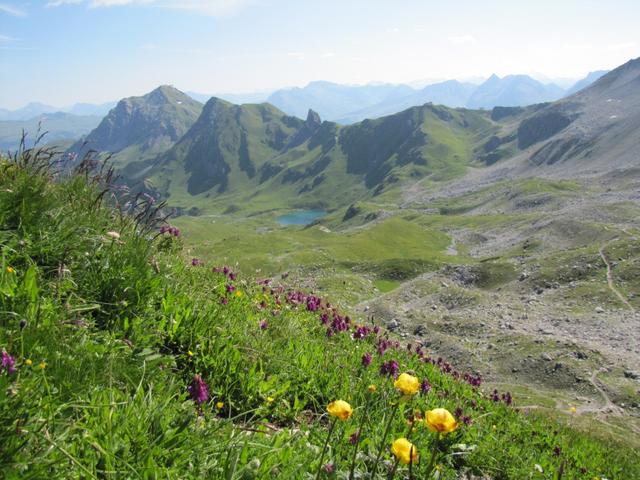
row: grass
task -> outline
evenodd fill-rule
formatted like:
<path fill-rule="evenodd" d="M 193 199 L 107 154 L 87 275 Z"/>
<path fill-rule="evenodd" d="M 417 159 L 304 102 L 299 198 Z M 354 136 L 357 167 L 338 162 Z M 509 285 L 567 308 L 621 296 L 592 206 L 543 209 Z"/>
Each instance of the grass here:
<path fill-rule="evenodd" d="M 380 292 L 385 293 L 392 291 L 401 285 L 401 281 L 387 280 L 381 279 L 374 282 L 376 287 Z"/>
<path fill-rule="evenodd" d="M 376 478 L 427 477 L 431 452 L 435 447 L 438 478 L 451 479 L 470 474 L 496 479 L 555 478 L 562 469 L 566 478 L 636 478 L 640 473 L 640 463 L 634 450 L 607 437 L 585 434 L 536 413 L 524 415 L 488 391 L 470 385 L 453 366 L 411 350 L 369 327 L 357 330 L 358 319 L 349 319 L 328 305 L 329 300 L 290 289 L 285 282 L 258 283 L 229 271 L 212 271 L 212 264 L 193 266 L 179 236 L 158 233 L 159 224 L 152 205 L 145 204 L 125 213 L 106 203 L 108 182 L 87 172 L 62 178 L 50 173 L 47 152 L 28 151 L 0 162 L 0 346 L 6 360 L 0 375 L 0 475 L 4 478 L 230 478 L 347 478 L 352 467 L 359 479 L 374 469 L 377 457 L 381 457 Z M 398 250 L 386 236 L 400 228 L 409 228 L 408 238 L 436 252 L 448 244 L 446 237 L 393 221 L 369 235 L 354 233 L 351 239 L 363 249 L 377 246 L 382 259 L 397 259 Z M 418 419 L 424 412 L 439 406 L 471 420 L 438 440 Z M 402 400 L 390 377 L 379 372 L 390 360 L 398 363 L 398 372 L 409 372 L 430 383 L 430 390 Z M 409 435 L 421 457 L 415 466 L 397 465 L 389 449 L 392 440 Z M 340 423 L 327 416 L 326 404 L 340 398 L 353 405 L 353 416 Z M 199 399 L 188 388 L 200 378 L 208 385 L 208 396 Z M 329 255 L 347 256 L 347 244 L 338 240 L 326 247 Z M 215 246 L 221 253 L 244 239 L 237 238 Z M 361 427 L 356 456 L 349 440 Z M 371 365 L 361 363 L 364 353 L 372 353 Z M 274 245 L 275 253 L 294 246 Z M 323 462 L 318 461 L 326 442 L 328 446 Z M 289 235 L 287 229 L 272 235 Z M 376 385 L 374 394 L 366 387 Z"/>

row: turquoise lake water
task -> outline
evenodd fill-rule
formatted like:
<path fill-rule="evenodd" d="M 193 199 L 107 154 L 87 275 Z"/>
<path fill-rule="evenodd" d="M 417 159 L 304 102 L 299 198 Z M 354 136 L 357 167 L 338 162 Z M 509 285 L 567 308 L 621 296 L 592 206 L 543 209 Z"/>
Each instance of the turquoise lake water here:
<path fill-rule="evenodd" d="M 277 217 L 276 220 L 282 225 L 307 225 L 313 222 L 313 221 L 326 215 L 327 212 L 322 210 L 301 210 Z"/>

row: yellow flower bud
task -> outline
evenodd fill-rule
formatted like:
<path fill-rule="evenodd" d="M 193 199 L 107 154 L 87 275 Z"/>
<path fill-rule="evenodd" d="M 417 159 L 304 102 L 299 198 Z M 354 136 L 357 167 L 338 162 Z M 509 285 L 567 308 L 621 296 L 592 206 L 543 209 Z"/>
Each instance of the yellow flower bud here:
<path fill-rule="evenodd" d="M 429 429 L 435 432 L 444 433 L 449 433 L 453 431 L 458 427 L 458 423 L 450 412 L 443 408 L 438 408 L 426 412 L 426 417 L 425 421 Z"/>
<path fill-rule="evenodd" d="M 32 360 L 30 359 L 26 359 L 25 361 L 25 365 L 30 366 L 33 364 Z"/>
<path fill-rule="evenodd" d="M 419 390 L 420 385 L 418 379 L 414 376 L 407 373 L 402 373 L 394 383 L 394 387 L 400 391 L 404 395 L 415 395 Z"/>
<path fill-rule="evenodd" d="M 6 267 L 6 272 L 10 274 L 15 273 L 15 269 L 13 267 L 9 266 Z"/>
<path fill-rule="evenodd" d="M 47 365 L 46 362 L 42 361 L 39 365 L 39 369 L 43 370 L 45 369 Z"/>
<path fill-rule="evenodd" d="M 218 402 L 217 402 L 215 406 L 216 406 L 216 409 L 220 410 L 224 407 L 224 403 L 220 401 Z"/>
<path fill-rule="evenodd" d="M 375 393 L 377 389 L 376 385 L 372 384 L 368 386 L 368 391 L 371 393 Z"/>
<path fill-rule="evenodd" d="M 344 421 L 350 418 L 352 414 L 352 408 L 350 404 L 342 400 L 337 400 L 332 402 L 327 406 L 327 410 L 330 415 Z"/>
<path fill-rule="evenodd" d="M 416 447 L 410 442 L 405 438 L 399 438 L 392 443 L 391 451 L 396 458 L 403 464 L 416 463 L 418 460 L 418 452 Z"/>
<path fill-rule="evenodd" d="M 188 356 L 191 357 L 194 355 L 192 351 L 189 350 L 187 353 Z"/>
<path fill-rule="evenodd" d="M 267 402 L 268 403 L 272 403 L 274 402 L 274 398 L 269 396 L 269 398 L 268 396 L 266 400 Z"/>

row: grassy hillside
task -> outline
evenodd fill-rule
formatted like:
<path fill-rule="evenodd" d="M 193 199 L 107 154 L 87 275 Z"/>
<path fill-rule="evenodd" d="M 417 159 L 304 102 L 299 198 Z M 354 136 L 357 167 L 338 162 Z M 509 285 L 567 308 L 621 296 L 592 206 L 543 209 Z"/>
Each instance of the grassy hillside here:
<path fill-rule="evenodd" d="M 640 467 L 636 452 L 609 439 L 590 436 L 531 413 L 524 415 L 513 408 L 507 392 L 484 392 L 477 377 L 461 372 L 417 345 L 405 346 L 364 320 L 345 317 L 326 300 L 273 281 L 238 278 L 232 270 L 203 265 L 182 253 L 180 232 L 157 222 L 151 205 L 141 205 L 126 215 L 107 205 L 101 178 L 85 174 L 55 179 L 48 169 L 46 153 L 24 152 L 19 158 L 0 162 L 0 309 L 2 364 L 0 375 L 0 471 L 4 478 L 298 478 L 317 475 L 321 478 L 363 478 L 366 472 L 378 471 L 374 478 L 422 478 L 430 472 L 442 479 L 473 475 L 488 478 L 638 478 Z M 411 454 L 394 440 L 408 436 L 420 456 L 407 464 L 396 462 Z M 435 408 L 445 408 L 455 415 L 458 423 L 433 421 Z M 333 415 L 343 414 L 344 422 L 327 413 L 327 405 L 337 399 L 349 402 L 354 410 L 330 408 Z M 406 371 L 418 378 L 420 389 L 402 375 L 394 387 L 394 377 Z M 451 433 L 434 434 L 423 419 L 427 410 L 431 424 Z"/>
<path fill-rule="evenodd" d="M 207 105 L 198 121 L 180 141 L 164 155 L 143 165 L 149 168 L 143 172 L 163 198 L 168 198 L 172 206 L 187 209 L 195 206 L 205 212 L 223 212 L 230 207 L 245 214 L 286 207 L 309 208 L 334 208 L 343 207 L 354 201 L 373 197 L 390 198 L 399 193 L 399 187 L 423 178 L 430 182 L 442 182 L 462 175 L 475 160 L 475 150 L 483 139 L 497 128 L 484 113 L 429 105 L 412 108 L 398 114 L 345 127 L 329 122 L 322 123 L 312 112 L 305 122 L 286 115 L 268 104 L 236 106 L 213 98 Z"/>

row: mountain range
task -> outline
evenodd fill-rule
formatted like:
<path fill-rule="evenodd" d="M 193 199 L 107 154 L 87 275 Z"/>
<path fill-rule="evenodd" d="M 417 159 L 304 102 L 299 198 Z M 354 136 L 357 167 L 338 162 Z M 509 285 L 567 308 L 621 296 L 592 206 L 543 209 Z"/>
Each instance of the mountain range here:
<path fill-rule="evenodd" d="M 61 112 L 41 113 L 27 120 L 0 120 L 0 150 L 15 150 L 19 147 L 23 133 L 26 134 L 25 140 L 27 148 L 32 146 L 39 134 L 46 133 L 42 140 L 46 142 L 60 144 L 64 142 L 73 141 L 90 132 L 101 122 L 102 116 L 92 115 L 77 115 Z"/>
<path fill-rule="evenodd" d="M 367 118 L 373 118 L 398 112 L 409 107 L 430 102 L 453 107 L 490 108 L 497 106 L 522 106 L 544 101 L 551 101 L 576 92 L 596 80 L 608 71 L 596 71 L 590 73 L 566 90 L 552 83 L 545 83 L 526 75 L 511 75 L 501 78 L 493 75 L 482 83 L 473 83 L 450 80 L 429 84 L 419 89 L 406 85 L 345 85 L 324 81 L 315 81 L 302 88 L 297 87 L 280 89 L 275 91 L 261 91 L 242 94 L 229 93 L 212 95 L 193 92 L 185 92 L 193 99 L 203 103 L 213 96 L 238 104 L 268 102 L 289 114 L 304 118 L 309 108 L 317 111 L 323 118 L 340 123 L 352 123 Z M 16 110 L 0 109 L 0 121 L 27 121 L 43 115 L 58 112 L 81 116 L 105 116 L 118 102 L 112 101 L 99 104 L 78 103 L 65 107 L 57 107 L 37 102 L 32 102 Z"/>
<path fill-rule="evenodd" d="M 115 102 L 109 102 L 102 104 L 78 103 L 66 108 L 59 108 L 37 102 L 33 102 L 17 110 L 0 109 L 0 150 L 14 150 L 18 148 L 22 139 L 23 132 L 27 134 L 27 146 L 32 146 L 38 132 L 47 134 L 42 138 L 46 142 L 53 142 L 59 144 L 77 140 L 81 136 L 86 135 L 98 125 L 103 117 L 115 106 Z"/>
<path fill-rule="evenodd" d="M 32 102 L 16 110 L 0 109 L 0 121 L 23 121 L 32 120 L 40 115 L 60 112 L 80 116 L 104 116 L 115 106 L 116 102 L 108 102 L 100 104 L 82 103 L 77 103 L 67 107 L 56 107 L 38 102 Z"/>
<path fill-rule="evenodd" d="M 369 119 L 345 126 L 322 119 L 314 110 L 308 110 L 305 121 L 268 103 L 238 105 L 213 97 L 204 106 L 172 87 L 163 86 L 146 95 L 122 100 L 87 138 L 71 149 L 78 154 L 85 148 L 114 152 L 116 163 L 129 183 L 168 200 L 175 207 L 221 210 L 251 208 L 261 210 L 281 206 L 332 208 L 366 197 L 395 198 L 401 186 L 416 182 L 436 183 L 463 176 L 470 168 L 488 171 L 495 167 L 508 168 L 521 175 L 546 171 L 569 176 L 583 173 L 586 164 L 590 171 L 604 172 L 637 164 L 640 139 L 640 58 L 609 72 L 587 88 L 565 99 L 526 107 L 502 106 L 489 110 L 446 107 L 427 103 L 376 119 Z M 537 88 L 523 89 L 522 78 L 487 79 L 483 95 L 470 95 L 479 104 L 491 97 L 505 100 L 515 87 L 537 101 Z M 394 90 L 378 89 L 379 96 L 394 95 Z"/>
<path fill-rule="evenodd" d="M 315 81 L 302 88 L 297 87 L 277 90 L 269 95 L 256 94 L 249 96 L 219 95 L 219 97 L 234 103 L 257 103 L 265 101 L 275 106 L 287 114 L 304 118 L 308 109 L 312 109 L 320 114 L 322 118 L 342 124 L 350 124 L 369 118 L 375 118 L 399 112 L 410 107 L 430 102 L 451 107 L 461 107 L 490 109 L 496 106 L 524 106 L 542 102 L 553 101 L 581 90 L 603 75 L 606 71 L 593 72 L 566 89 L 552 83 L 544 83 L 526 75 L 509 75 L 501 78 L 494 74 L 479 84 L 450 80 L 430 84 L 418 89 L 405 85 L 344 85 L 323 81 Z M 201 101 L 206 101 L 207 96 L 195 94 L 194 98 Z"/>

